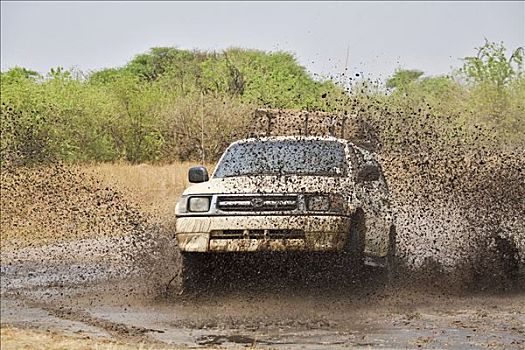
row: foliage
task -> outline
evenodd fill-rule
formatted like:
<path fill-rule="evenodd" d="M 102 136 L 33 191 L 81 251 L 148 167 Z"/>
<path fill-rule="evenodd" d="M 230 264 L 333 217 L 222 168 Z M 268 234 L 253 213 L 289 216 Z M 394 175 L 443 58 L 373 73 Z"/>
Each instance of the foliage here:
<path fill-rule="evenodd" d="M 124 160 L 134 163 L 203 159 L 208 162 L 217 159 L 226 145 L 242 135 L 254 109 L 259 107 L 342 112 L 368 120 L 381 130 L 384 144 L 389 147 L 422 147 L 423 140 L 462 142 L 470 138 L 476 140 L 479 129 L 502 144 L 521 142 L 525 134 L 525 77 L 523 73 L 523 48 L 518 48 L 509 55 L 502 44 L 486 42 L 477 52 L 477 56 L 465 57 L 462 68 L 448 76 L 425 76 L 422 71 L 398 69 L 384 84 L 366 81 L 354 81 L 349 90 L 334 81 L 313 79 L 292 54 L 233 48 L 220 52 L 187 51 L 174 48 L 153 48 L 148 52 L 136 56 L 124 67 L 103 69 L 89 74 L 56 68 L 45 75 L 17 66 L 1 74 L 1 124 L 0 161 L 30 164 L 58 160 L 70 162 L 102 162 Z"/>
<path fill-rule="evenodd" d="M 407 87 L 407 86 L 415 81 L 424 74 L 423 72 L 418 70 L 414 70 L 398 69 L 393 75 L 393 76 L 386 81 L 386 87 L 390 89 L 396 88 L 399 89 L 403 89 Z"/>
<path fill-rule="evenodd" d="M 524 49 L 520 46 L 507 56 L 507 51 L 503 43 L 494 43 L 486 40 L 484 45 L 477 49 L 477 56 L 464 58 L 464 64 L 460 71 L 461 76 L 468 82 L 467 90 L 469 95 L 467 107 L 471 112 L 475 119 L 492 129 L 502 137 L 514 139 L 525 133 L 525 105 L 524 92 L 525 76 L 523 66 Z"/>
<path fill-rule="evenodd" d="M 506 49 L 503 43 L 496 44 L 485 39 L 485 44 L 477 49 L 477 55 L 474 57 L 465 57 L 463 66 L 461 70 L 469 81 L 475 84 L 486 84 L 491 85 L 497 88 L 502 88 L 511 82 L 515 78 L 523 77 L 523 63 L 524 47 L 517 48 L 508 58 L 506 54 Z"/>
<path fill-rule="evenodd" d="M 233 141 L 244 136 L 242 131 L 247 127 L 255 108 L 253 105 L 243 103 L 237 98 L 230 96 L 217 96 L 202 94 L 195 94 L 176 98 L 170 101 L 164 108 L 160 119 L 163 126 L 162 134 L 167 136 L 162 152 L 162 159 L 168 161 L 183 160 L 200 160 L 204 163 L 217 160 L 228 145 Z"/>

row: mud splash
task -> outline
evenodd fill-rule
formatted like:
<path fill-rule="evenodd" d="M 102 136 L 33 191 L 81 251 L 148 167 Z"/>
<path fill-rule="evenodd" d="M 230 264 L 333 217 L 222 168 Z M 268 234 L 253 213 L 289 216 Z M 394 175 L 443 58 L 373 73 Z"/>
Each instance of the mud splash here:
<path fill-rule="evenodd" d="M 427 104 L 411 113 L 357 97 L 339 113 L 307 112 L 279 110 L 258 110 L 254 115 L 254 128 L 249 133 L 258 136 L 294 135 L 324 136 L 328 134 L 347 139 L 378 152 L 392 193 L 398 238 L 398 259 L 405 276 L 413 276 L 410 285 L 440 286 L 444 289 L 471 290 L 523 288 L 525 268 L 525 223 L 522 216 L 525 211 L 525 167 L 524 144 L 518 140 L 505 142 L 490 130 L 475 124 L 468 132 L 455 125 L 452 118 L 435 114 Z"/>
<path fill-rule="evenodd" d="M 479 150 L 449 152 L 445 154 L 425 153 L 409 156 L 389 155 L 385 162 L 395 200 L 398 224 L 399 250 L 403 262 L 413 269 L 420 268 L 434 280 L 439 275 L 444 284 L 475 289 L 496 288 L 510 288 L 523 282 L 521 275 L 525 260 L 525 225 L 521 217 L 525 210 L 525 178 L 522 171 L 525 167 L 525 159 L 520 152 L 492 152 Z"/>
<path fill-rule="evenodd" d="M 452 217 L 448 213 L 457 203 L 435 209 L 429 201 L 399 194 L 421 194 L 417 187 L 399 172 L 400 180 L 390 187 L 412 207 L 398 207 L 399 218 L 407 223 L 399 237 L 401 269 L 399 279 L 392 285 L 386 285 L 378 270 L 371 268 L 346 280 L 335 274 L 328 264 L 319 264 L 319 256 L 270 255 L 256 259 L 245 258 L 216 267 L 215 279 L 198 294 L 180 296 L 169 284 L 177 276 L 178 256 L 169 222 L 164 223 L 142 214 L 121 191 L 104 186 L 73 168 L 57 167 L 50 173 L 48 169 L 18 169 L 19 173 L 2 173 L 3 179 L 12 176 L 6 183 L 30 187 L 21 190 L 19 198 L 11 192 L 10 199 L 15 206 L 3 220 L 29 220 L 63 228 L 87 219 L 90 229 L 65 231 L 57 237 L 45 231 L 46 225 L 41 224 L 39 236 L 23 235 L 13 237 L 13 230 L 2 236 L 1 290 L 2 296 L 2 323 L 23 327 L 39 327 L 163 346 L 170 344 L 204 347 L 215 346 L 234 348 L 254 345 L 261 348 L 300 349 L 363 347 L 374 348 L 439 347 L 484 349 L 484 344 L 519 350 L 525 343 L 522 288 L 514 286 L 513 291 L 498 295 L 501 286 L 482 285 L 489 291 L 472 293 L 472 288 L 461 282 L 461 288 L 450 290 L 450 268 L 441 259 L 446 248 L 454 252 L 462 250 L 432 236 L 436 223 L 445 234 L 453 227 L 441 225 Z M 83 205 L 91 215 L 63 215 L 46 218 L 47 212 L 26 210 L 31 205 L 41 207 L 55 205 L 59 208 Z M 104 234 L 93 234 L 92 229 L 106 221 Z M 453 277 L 462 282 L 476 278 L 471 275 Z M 517 163 L 512 162 L 493 165 L 500 170 Z M 122 210 L 133 214 L 120 222 Z M 47 195 L 39 197 L 37 191 L 47 191 Z M 466 257 L 473 252 L 469 242 Z M 101 198 L 111 199 L 100 206 Z M 6 197 L 2 195 L 2 205 L 7 205 Z M 513 178 L 504 172 L 506 182 Z M 421 215 L 414 215 L 417 204 Z M 477 236 L 466 236 L 474 242 Z M 465 223 L 463 216 L 458 216 L 461 223 Z M 402 190 L 411 186 L 413 192 Z M 428 256 L 436 258 L 428 263 Z"/>
<path fill-rule="evenodd" d="M 454 151 L 409 153 L 382 152 L 383 164 L 393 196 L 397 220 L 398 242 L 398 258 L 402 277 L 411 276 L 409 284 L 449 288 L 453 286 L 460 290 L 466 288 L 477 290 L 522 288 L 525 257 L 525 225 L 521 216 L 525 211 L 525 181 L 524 177 L 525 157 L 517 151 L 459 150 Z M 50 260 L 74 261 L 78 256 L 97 258 L 114 267 L 113 276 L 145 276 L 140 289 L 148 289 L 151 293 L 162 295 L 174 285 L 173 281 L 177 277 L 179 256 L 174 238 L 173 221 L 163 222 L 143 214 L 120 190 L 108 187 L 95 178 L 84 174 L 80 168 L 56 164 L 49 167 L 11 167 L 2 169 L 2 265 L 39 261 L 43 264 Z M 292 255 L 284 257 L 289 266 L 298 267 L 297 275 L 312 283 L 300 270 L 304 263 L 301 258 Z M 328 267 L 315 274 L 307 270 L 315 277 L 332 274 Z M 85 271 L 77 280 L 90 280 Z M 47 243 L 53 248 L 37 248 Z M 259 275 L 263 272 L 260 265 L 257 269 Z M 72 269 L 72 279 L 78 274 Z"/>
<path fill-rule="evenodd" d="M 143 282 L 136 289 L 156 290 L 159 278 L 174 274 L 173 265 L 176 248 L 173 244 L 173 232 L 169 232 L 169 223 L 162 223 L 142 213 L 134 203 L 128 199 L 123 191 L 109 187 L 96 178 L 85 173 L 79 167 L 54 164 L 50 166 L 26 167 L 2 167 L 1 178 L 1 214 L 2 271 L 10 270 L 10 266 L 31 266 L 37 284 L 43 270 L 52 272 L 59 264 L 62 268 L 53 283 L 63 285 L 113 279 L 133 278 L 140 275 Z M 16 279 L 6 281 L 3 286 L 17 285 Z M 87 269 L 81 266 L 95 262 L 99 265 Z M 49 278 L 50 274 L 44 273 L 42 278 Z M 64 274 L 64 268 L 70 272 Z"/>

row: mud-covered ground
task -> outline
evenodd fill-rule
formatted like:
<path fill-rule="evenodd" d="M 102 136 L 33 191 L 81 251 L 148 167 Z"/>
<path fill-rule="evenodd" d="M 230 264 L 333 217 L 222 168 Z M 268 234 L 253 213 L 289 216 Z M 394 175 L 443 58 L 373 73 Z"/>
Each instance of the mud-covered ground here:
<path fill-rule="evenodd" d="M 128 237 L 87 239 L 35 248 L 29 247 L 3 254 L 1 270 L 2 284 L 1 319 L 2 325 L 34 328 L 135 342 L 143 342 L 154 347 L 168 345 L 195 347 L 221 346 L 232 349 L 253 346 L 258 348 L 307 349 L 367 348 L 523 349 L 525 345 L 525 294 L 521 285 L 505 291 L 451 291 L 442 285 L 417 283 L 415 276 L 402 276 L 391 285 L 386 285 L 378 270 L 369 267 L 361 276 L 349 276 L 346 280 L 320 272 L 315 278 L 303 279 L 302 274 L 311 270 L 306 266 L 292 266 L 304 262 L 293 257 L 274 263 L 267 259 L 257 259 L 238 267 L 231 273 L 225 273 L 197 294 L 178 295 L 166 288 L 174 266 L 159 264 L 156 268 L 158 275 L 152 274 L 151 266 L 140 266 L 137 261 L 125 258 L 120 251 L 134 251 L 137 244 Z M 148 250 L 147 245 L 139 245 L 140 249 Z"/>
<path fill-rule="evenodd" d="M 391 348 L 474 349 L 525 349 L 524 199 L 523 156 L 474 154 L 443 159 L 422 155 L 413 158 L 386 156 L 383 163 L 394 197 L 394 209 L 397 217 L 399 276 L 389 285 L 379 269 L 369 267 L 359 274 L 341 275 L 332 271 L 321 255 L 310 257 L 274 255 L 234 261 L 218 270 L 213 283 L 204 286 L 199 293 L 180 294 L 176 286 L 179 259 L 170 218 L 150 218 L 121 191 L 75 169 L 58 165 L 53 167 L 2 169 L 1 326 L 27 327 L 149 344 L 153 346 L 243 348 L 247 346 L 283 349 Z"/>

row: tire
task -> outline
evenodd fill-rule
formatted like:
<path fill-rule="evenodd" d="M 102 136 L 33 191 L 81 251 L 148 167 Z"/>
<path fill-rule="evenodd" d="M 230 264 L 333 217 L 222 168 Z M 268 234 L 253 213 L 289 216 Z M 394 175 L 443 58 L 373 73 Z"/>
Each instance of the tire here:
<path fill-rule="evenodd" d="M 497 235 L 495 238 L 495 242 L 497 258 L 496 264 L 500 266 L 501 271 L 505 279 L 511 283 L 515 282 L 518 279 L 520 267 L 519 258 L 519 252 L 514 242 L 510 238 Z"/>
<path fill-rule="evenodd" d="M 203 274 L 205 273 L 205 254 L 199 253 L 181 252 L 180 276 L 179 294 L 185 294 L 198 292 L 204 287 L 205 277 Z"/>
<path fill-rule="evenodd" d="M 396 255 L 397 247 L 396 241 L 397 237 L 396 228 L 393 224 L 389 231 L 389 248 L 385 263 L 385 271 L 388 284 L 392 284 L 397 277 L 397 259 Z"/>
<path fill-rule="evenodd" d="M 366 227 L 364 218 L 364 214 L 362 211 L 358 211 L 352 216 L 349 236 L 344 247 L 343 256 L 345 268 L 349 270 L 354 274 L 358 274 L 363 271 L 364 263 L 364 255 L 365 241 Z"/>

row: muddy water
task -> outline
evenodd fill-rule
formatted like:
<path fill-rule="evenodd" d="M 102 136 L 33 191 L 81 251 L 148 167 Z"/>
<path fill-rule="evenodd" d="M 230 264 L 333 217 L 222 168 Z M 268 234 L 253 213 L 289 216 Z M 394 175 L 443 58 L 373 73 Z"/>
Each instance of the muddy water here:
<path fill-rule="evenodd" d="M 158 280 L 151 280 L 151 272 L 122 257 L 90 254 L 87 247 L 117 245 L 123 250 L 133 247 L 132 240 L 119 239 L 70 242 L 68 247 L 52 245 L 3 254 L 1 272 L 2 289 L 1 324 L 56 330 L 67 333 L 83 333 L 98 337 L 202 348 L 219 345 L 228 348 L 243 348 L 247 346 L 278 349 L 320 349 L 373 348 L 523 349 L 525 345 L 525 294 L 522 288 L 500 292 L 451 292 L 431 286 L 411 286 L 401 279 L 392 285 L 385 285 L 379 271 L 369 267 L 361 276 L 353 276 L 351 281 L 344 281 L 336 276 L 322 276 L 313 283 L 294 277 L 294 271 L 284 269 L 273 274 L 273 279 L 263 278 L 252 268 L 239 268 L 233 273 L 224 275 L 197 294 L 185 295 L 167 294 Z M 48 253 L 65 248 L 76 253 L 62 259 Z"/>

